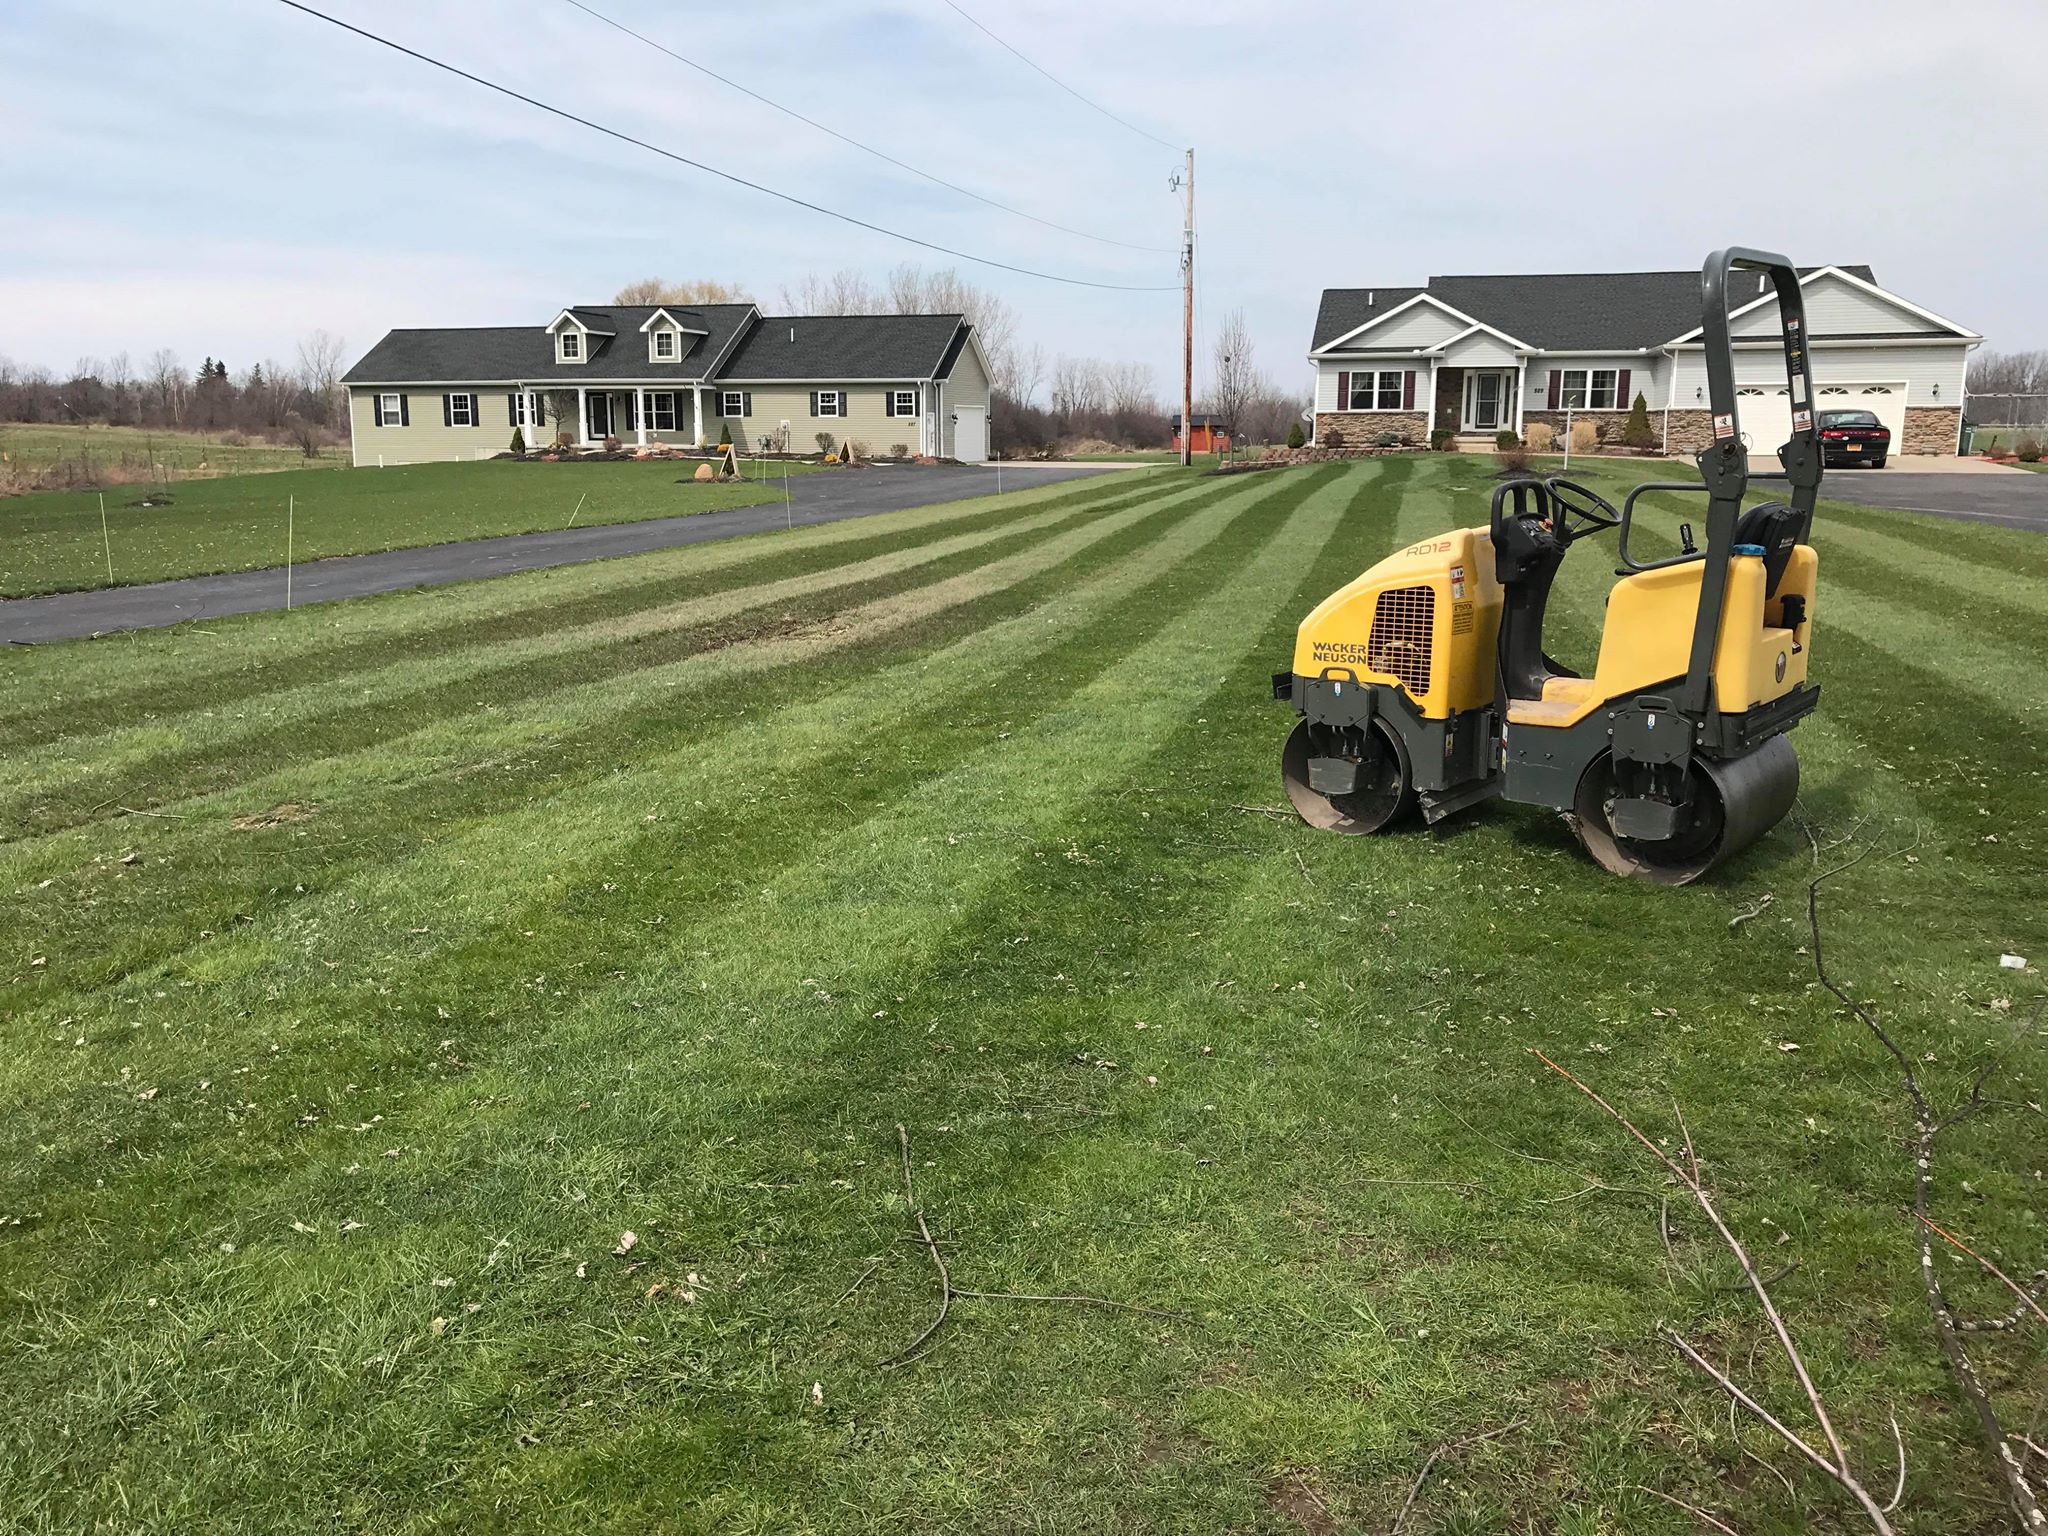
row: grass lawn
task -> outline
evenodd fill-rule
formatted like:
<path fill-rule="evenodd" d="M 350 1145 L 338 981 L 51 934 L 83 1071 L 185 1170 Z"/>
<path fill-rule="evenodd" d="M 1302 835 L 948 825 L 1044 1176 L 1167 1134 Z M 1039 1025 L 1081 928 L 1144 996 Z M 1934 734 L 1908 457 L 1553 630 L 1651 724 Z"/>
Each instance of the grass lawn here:
<path fill-rule="evenodd" d="M 1508 1428 L 1439 1462 L 1404 1530 L 1683 1533 L 1696 1527 L 1644 1485 L 1702 1504 L 1745 1533 L 1859 1529 L 1844 1500 L 1744 1422 L 1659 1334 L 1674 1325 L 1793 1417 L 1798 1398 L 1706 1224 L 1671 1194 L 1672 1247 L 1659 1238 L 1660 1169 L 1526 1052 L 1539 1046 L 1674 1144 L 1678 1100 L 1732 1221 L 1759 1254 L 1867 1482 L 1889 1493 L 1893 1411 L 1910 1448 L 1901 1530 L 2006 1531 L 1992 1474 L 1933 1343 L 1905 1221 L 1907 1113 L 1874 1042 L 1813 985 L 1801 901 L 1814 853 L 1787 823 L 1704 888 L 1646 889 L 1597 873 L 1555 818 L 1499 805 L 1432 832 L 1344 840 L 1270 813 L 1289 714 L 1267 696 L 1306 609 L 1382 554 L 1482 514 L 1490 463 L 1419 455 L 1227 478 L 1120 477 L 542 573 L 16 653 L 0 712 L 0 989 L 0 1408 L 10 1528 L 31 1531 L 1385 1532 L 1434 1446 Z M 1833 504 L 1820 520 L 1819 714 L 1798 729 L 1806 816 L 1834 851 L 1884 847 L 1827 889 L 1830 963 L 1880 1007 L 1945 1104 L 2008 1044 L 2042 982 L 1997 956 L 2048 958 L 2048 677 L 2039 664 L 2048 544 L 2034 535 Z M 1990 1080 L 1998 1107 L 1945 1137 L 1938 1216 L 2014 1274 L 2042 1266 L 2043 1040 L 2033 1035 Z M 962 1288 L 1110 1298 L 1172 1315 L 1043 1301 L 961 1300 L 922 1359 L 881 1367 L 933 1320 L 937 1283 L 905 1207 L 896 1125 L 912 1135 L 918 1198 Z M 1551 650 L 1590 661 L 1612 542 L 1576 554 L 1551 605 Z M 2044 1387 L 2039 1332 L 1971 1336 L 2010 1423 Z M 1944 1272 L 1969 1313 L 2010 1304 L 1960 1263 Z M 523 480 L 555 499 L 610 472 L 567 470 Z M 1585 464 L 1600 487 L 1668 466 Z"/>
<path fill-rule="evenodd" d="M 0 499 L 0 597 L 137 584 L 174 577 L 278 566 L 286 562 L 287 498 L 295 498 L 291 545 L 296 560 L 431 544 L 579 524 L 624 522 L 752 505 L 780 497 L 780 464 L 772 467 L 773 481 L 700 485 L 692 481 L 694 461 L 424 464 L 377 470 L 301 470 L 172 483 L 169 507 L 136 505 L 162 490 L 128 485 L 104 492 L 114 581 L 109 582 L 100 521 L 100 492 L 52 492 Z M 816 464 L 792 463 L 791 473 L 815 472 Z"/>
<path fill-rule="evenodd" d="M 303 468 L 309 464 L 296 445 L 255 439 L 236 446 L 222 441 L 222 434 L 117 426 L 46 425 L 0 422 L 0 451 L 8 468 L 32 472 L 84 454 L 101 466 L 127 466 L 145 474 L 153 472 L 175 483 L 186 478 Z M 346 444 L 323 448 L 319 461 L 327 467 L 345 467 L 350 460 Z"/>

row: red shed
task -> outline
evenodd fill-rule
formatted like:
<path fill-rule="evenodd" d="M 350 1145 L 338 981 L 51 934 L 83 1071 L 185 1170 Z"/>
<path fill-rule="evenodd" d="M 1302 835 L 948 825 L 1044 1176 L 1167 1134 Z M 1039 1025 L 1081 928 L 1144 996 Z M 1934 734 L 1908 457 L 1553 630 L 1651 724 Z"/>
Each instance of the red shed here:
<path fill-rule="evenodd" d="M 1229 452 L 1230 436 L 1228 425 L 1219 415 L 1197 412 L 1192 415 L 1192 431 L 1190 452 L 1197 454 Z M 1177 453 L 1181 448 L 1180 420 L 1177 415 L 1173 421 L 1173 448 Z"/>

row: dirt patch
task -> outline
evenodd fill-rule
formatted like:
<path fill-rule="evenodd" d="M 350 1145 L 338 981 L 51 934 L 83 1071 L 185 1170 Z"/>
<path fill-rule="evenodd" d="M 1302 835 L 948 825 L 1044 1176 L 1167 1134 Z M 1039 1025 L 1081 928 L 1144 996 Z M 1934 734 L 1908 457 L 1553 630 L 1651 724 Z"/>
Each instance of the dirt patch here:
<path fill-rule="evenodd" d="M 307 820 L 316 813 L 317 807 L 295 802 L 283 802 L 265 811 L 232 818 L 231 826 L 237 830 L 255 830 L 271 828 Z"/>
<path fill-rule="evenodd" d="M 1267 1502 L 1272 1509 L 1312 1536 L 1336 1536 L 1341 1528 L 1316 1490 L 1309 1473 L 1299 1470 L 1286 1472 L 1267 1492 Z"/>

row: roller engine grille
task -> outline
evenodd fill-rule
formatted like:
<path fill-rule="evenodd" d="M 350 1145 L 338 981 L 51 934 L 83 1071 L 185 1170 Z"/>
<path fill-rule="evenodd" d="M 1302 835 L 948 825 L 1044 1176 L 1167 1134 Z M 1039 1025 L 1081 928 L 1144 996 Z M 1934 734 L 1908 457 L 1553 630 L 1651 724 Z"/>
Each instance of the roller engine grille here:
<path fill-rule="evenodd" d="M 1411 695 L 1420 697 L 1430 690 L 1436 593 L 1430 586 L 1389 589 L 1378 595 L 1368 644 L 1368 665 L 1372 670 L 1397 677 Z"/>

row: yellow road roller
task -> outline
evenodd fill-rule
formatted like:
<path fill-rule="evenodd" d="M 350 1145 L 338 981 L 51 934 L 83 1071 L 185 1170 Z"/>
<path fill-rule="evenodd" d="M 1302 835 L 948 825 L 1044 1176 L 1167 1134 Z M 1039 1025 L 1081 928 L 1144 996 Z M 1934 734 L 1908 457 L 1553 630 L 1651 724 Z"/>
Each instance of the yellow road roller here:
<path fill-rule="evenodd" d="M 1488 523 L 1426 538 L 1386 558 L 1318 605 L 1299 626 L 1291 670 L 1274 675 L 1273 692 L 1300 716 L 1282 751 L 1282 779 L 1292 805 L 1312 826 L 1356 835 L 1391 829 L 1416 807 L 1429 824 L 1494 797 L 1563 811 L 1585 849 L 1608 871 L 1672 885 L 1692 882 L 1775 827 L 1795 802 L 1798 762 L 1786 733 L 1817 706 L 1819 687 L 1809 680 L 1817 572 L 1810 527 L 1822 474 L 1801 291 L 1795 269 L 1778 255 L 1737 246 L 1714 253 L 1703 267 L 1703 348 L 1714 436 L 1698 457 L 1700 482 L 1648 482 L 1631 491 L 1621 508 L 1564 477 L 1515 476 L 1493 489 Z M 1762 273 L 1776 290 L 1793 426 L 1775 472 L 1752 474 L 1740 425 L 1729 321 L 1730 271 Z M 1586 676 L 1556 662 L 1544 649 L 1545 611 L 1554 580 L 1572 546 L 1616 528 L 1619 566 L 1608 597 L 1597 662 Z M 1679 553 L 1661 559 L 1634 559 L 1628 541 L 1639 497 L 1652 492 L 1705 492 L 1705 547 L 1681 524 Z M 1751 479 L 1784 482 L 1788 496 L 1744 509 Z"/>

